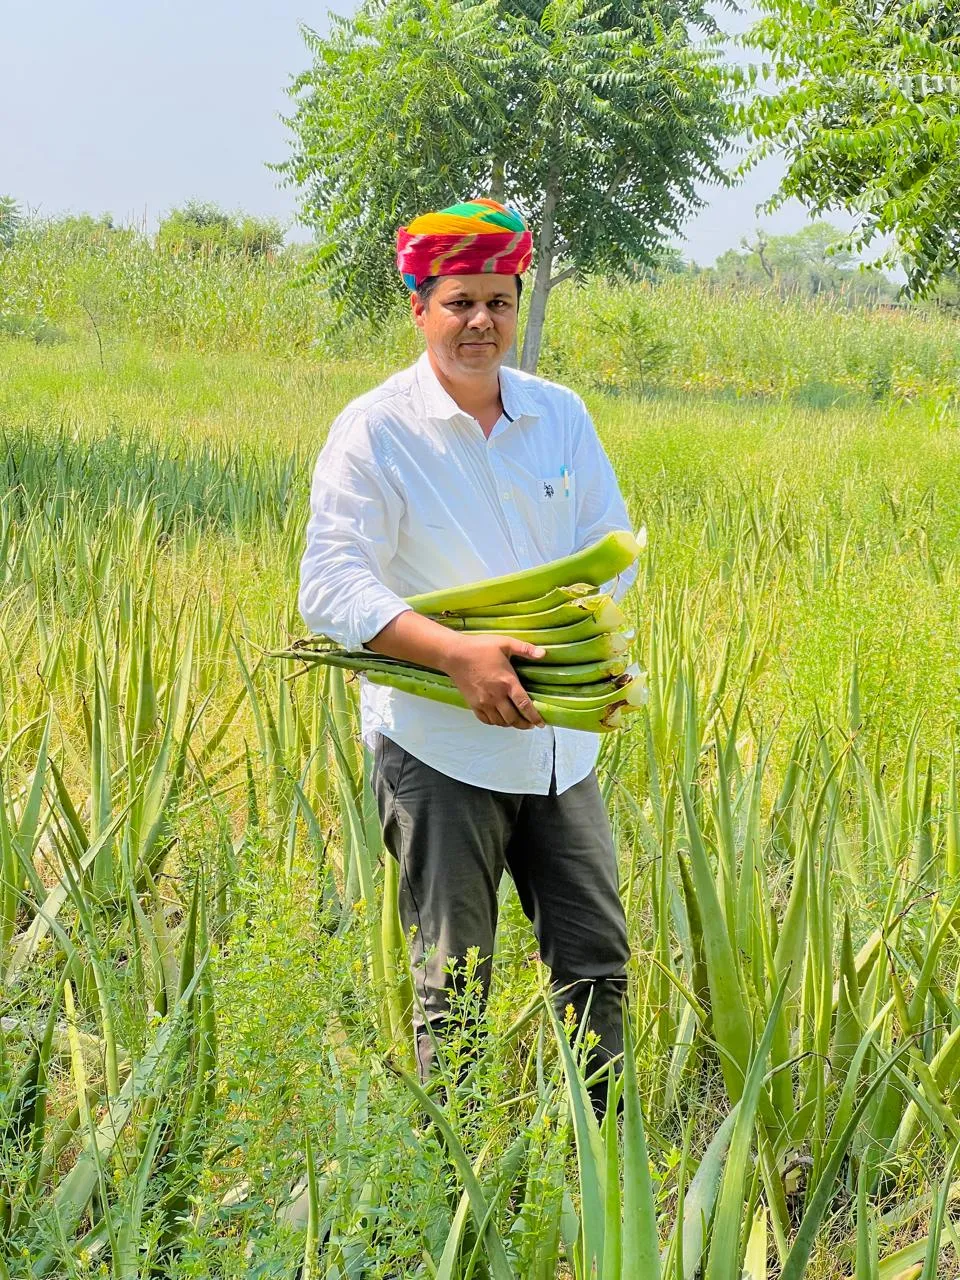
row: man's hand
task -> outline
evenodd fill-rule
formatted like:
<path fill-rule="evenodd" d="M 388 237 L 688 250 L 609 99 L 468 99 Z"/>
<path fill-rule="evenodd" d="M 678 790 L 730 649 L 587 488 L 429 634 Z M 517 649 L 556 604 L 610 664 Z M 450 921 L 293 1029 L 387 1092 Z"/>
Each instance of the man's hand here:
<path fill-rule="evenodd" d="M 457 632 L 406 609 L 365 644 L 370 650 L 442 671 L 450 677 L 479 720 L 489 725 L 527 729 L 545 724 L 520 682 L 510 659 L 535 660 L 544 656 L 545 649 L 503 635 Z"/>
<path fill-rule="evenodd" d="M 510 659 L 536 660 L 544 655 L 545 649 L 498 634 L 475 634 L 455 633 L 443 669 L 457 687 L 478 719 L 489 725 L 527 729 L 542 726 L 544 722 L 518 678 Z"/>

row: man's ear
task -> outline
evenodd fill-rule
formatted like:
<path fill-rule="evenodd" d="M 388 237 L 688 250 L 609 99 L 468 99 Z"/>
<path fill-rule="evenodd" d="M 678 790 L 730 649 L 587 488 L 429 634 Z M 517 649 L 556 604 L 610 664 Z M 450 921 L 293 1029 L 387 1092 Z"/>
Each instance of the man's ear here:
<path fill-rule="evenodd" d="M 414 322 L 417 326 L 422 328 L 422 318 L 426 308 L 426 303 L 422 301 L 417 293 L 413 292 L 411 295 L 411 310 Z"/>

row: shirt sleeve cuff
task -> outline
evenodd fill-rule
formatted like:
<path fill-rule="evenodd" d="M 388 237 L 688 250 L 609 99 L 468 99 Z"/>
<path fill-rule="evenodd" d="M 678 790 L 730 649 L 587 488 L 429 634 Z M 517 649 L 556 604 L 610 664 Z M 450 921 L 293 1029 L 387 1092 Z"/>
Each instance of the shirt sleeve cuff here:
<path fill-rule="evenodd" d="M 350 638 L 350 645 L 354 648 L 364 647 L 395 618 L 412 609 L 405 601 L 387 588 L 383 588 L 365 597 L 362 606 L 362 611 L 356 619 Z"/>

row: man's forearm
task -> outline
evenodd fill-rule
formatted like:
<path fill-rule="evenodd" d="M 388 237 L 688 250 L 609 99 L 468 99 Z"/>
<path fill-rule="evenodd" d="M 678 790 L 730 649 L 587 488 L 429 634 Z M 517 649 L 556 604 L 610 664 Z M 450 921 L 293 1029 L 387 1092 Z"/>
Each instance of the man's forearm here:
<path fill-rule="evenodd" d="M 364 646 L 370 650 L 405 661 L 447 672 L 457 638 L 456 633 L 438 623 L 411 610 L 407 610 L 393 619 Z"/>

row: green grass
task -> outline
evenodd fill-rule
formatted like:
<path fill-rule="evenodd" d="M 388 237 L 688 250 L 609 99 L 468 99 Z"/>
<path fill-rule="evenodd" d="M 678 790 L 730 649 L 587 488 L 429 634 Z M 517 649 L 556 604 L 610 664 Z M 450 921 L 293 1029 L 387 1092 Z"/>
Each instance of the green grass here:
<path fill-rule="evenodd" d="M 526 1280 L 582 1273 L 586 1254 L 620 1229 L 616 1170 L 638 1169 L 637 1112 L 623 1133 L 592 1134 L 572 1069 L 542 1013 L 515 1025 L 543 983 L 532 935 L 512 894 L 505 907 L 487 1023 L 492 1032 L 439 1126 L 394 1071 L 408 1065 L 396 1008 L 369 976 L 400 986 L 403 966 L 380 940 L 380 853 L 352 722 L 354 689 L 308 676 L 292 682 L 260 653 L 301 634 L 294 602 L 311 465 L 335 412 L 416 349 L 398 328 L 387 349 L 344 362 L 278 333 L 273 350 L 250 330 L 201 317 L 175 333 L 160 313 L 135 337 L 130 303 L 104 273 L 103 351 L 66 302 L 48 312 L 71 336 L 54 347 L 0 339 L 0 416 L 7 484 L 0 505 L 0 850 L 0 962 L 7 980 L 0 1061 L 0 1187 L 12 1207 L 0 1224 L 0 1254 L 12 1276 L 41 1265 L 56 1275 L 294 1276 L 310 1218 L 324 1276 L 432 1276 L 446 1250 L 463 1278 L 480 1228 L 463 1202 L 463 1159 L 474 1163 L 482 1195 L 495 1203 L 479 1253 Z M 960 1022 L 957 791 L 952 745 L 959 714 L 957 412 L 939 383 L 947 377 L 947 320 L 859 316 L 709 297 L 695 314 L 687 282 L 648 301 L 709 339 L 645 396 L 600 390 L 601 365 L 563 373 L 586 397 L 650 549 L 632 600 L 653 695 L 650 709 L 604 746 L 601 775 L 618 839 L 634 957 L 631 986 L 638 1089 L 652 1170 L 645 1245 L 623 1234 L 624 1248 L 675 1249 L 677 1217 L 717 1203 L 707 1246 L 714 1275 L 741 1254 L 752 1222 L 774 1261 L 819 1280 L 854 1274 L 857 1175 L 862 1168 L 882 1255 L 925 1237 L 932 1191 L 957 1141 L 960 1064 L 936 1056 Z M 923 378 L 923 393 L 871 398 L 852 354 L 874 341 L 875 326 L 896 326 Z M 693 1192 L 689 1183 L 726 1116 L 769 1021 L 734 1145 L 764 1158 Z M 119 1138 L 94 1161 L 88 1131 L 119 1109 L 109 1055 L 141 1072 L 139 1107 Z M 47 889 L 75 876 L 50 932 L 27 957 L 20 946 Z M 50 1080 L 45 1126 L 25 1104 L 24 1069 L 40 1060 Z M 833 408 L 797 403 L 795 388 L 811 376 L 851 393 Z M 68 977 L 90 1051 L 81 1056 L 62 1002 Z M 886 944 L 855 968 L 842 942 L 847 918 L 854 952 L 880 929 Z M 558 306 L 563 340 L 584 347 L 589 321 Z M 72 1168 L 90 1174 L 83 1204 L 71 1211 L 62 1188 Z M 91 1100 L 66 1129 L 82 1069 Z M 297 1199 L 310 1136 L 314 1192 Z M 784 366 L 784 333 L 805 365 L 798 376 Z M 927 1197 L 912 1217 L 884 1219 L 913 1196 Z M 451 1076 L 471 1045 L 454 1040 L 448 1051 Z M 723 1072 L 714 1040 L 742 1066 Z M 30 1166 L 24 1135 L 49 1157 Z M 858 1070 L 852 1051 L 873 1023 Z"/>

